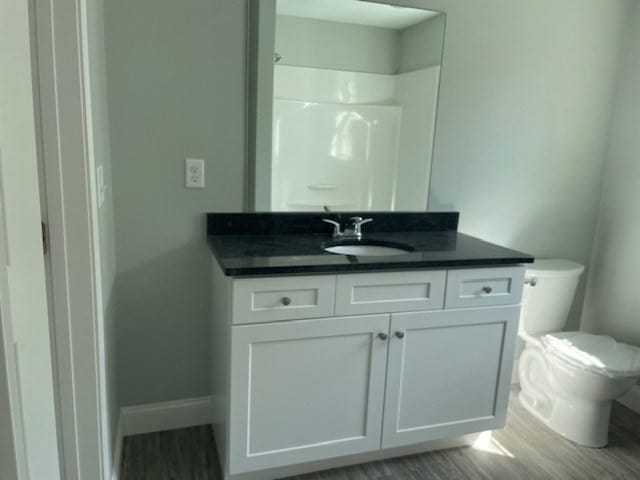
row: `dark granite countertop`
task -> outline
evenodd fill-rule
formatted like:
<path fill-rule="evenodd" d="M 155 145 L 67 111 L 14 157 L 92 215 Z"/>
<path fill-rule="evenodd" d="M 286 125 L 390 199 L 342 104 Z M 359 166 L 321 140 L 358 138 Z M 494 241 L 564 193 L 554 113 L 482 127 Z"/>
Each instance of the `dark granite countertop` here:
<path fill-rule="evenodd" d="M 208 243 L 226 276 L 234 276 L 316 274 L 436 268 L 494 266 L 534 262 L 532 257 L 524 253 L 506 248 L 457 232 L 458 213 L 436 214 L 351 212 L 339 215 L 331 214 L 298 214 L 208 214 Z M 339 243 L 357 244 L 357 241 L 341 241 L 332 239 L 330 226 L 321 222 L 321 218 L 339 219 L 357 214 L 375 218 L 364 230 L 362 243 L 399 244 L 412 250 L 406 254 L 390 256 L 358 256 L 333 254 L 323 251 L 325 247 Z"/>

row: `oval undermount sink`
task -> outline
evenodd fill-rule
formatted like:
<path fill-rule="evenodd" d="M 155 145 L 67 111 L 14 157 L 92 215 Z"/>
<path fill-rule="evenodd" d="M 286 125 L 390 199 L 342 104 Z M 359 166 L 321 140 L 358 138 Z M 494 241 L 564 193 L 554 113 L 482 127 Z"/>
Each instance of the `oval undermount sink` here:
<path fill-rule="evenodd" d="M 351 244 L 352 245 L 337 245 L 326 247 L 324 250 L 331 253 L 344 255 L 363 256 L 387 256 L 402 255 L 410 252 L 410 250 L 402 248 L 378 245 L 362 244 L 355 245 Z"/>

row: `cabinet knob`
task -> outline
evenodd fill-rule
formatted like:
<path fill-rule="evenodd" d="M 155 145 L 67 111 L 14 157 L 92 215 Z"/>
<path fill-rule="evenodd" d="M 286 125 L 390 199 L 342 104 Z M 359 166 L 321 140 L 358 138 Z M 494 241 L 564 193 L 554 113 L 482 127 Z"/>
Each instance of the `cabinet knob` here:
<path fill-rule="evenodd" d="M 492 287 L 490 286 L 484 286 L 482 289 L 483 292 L 488 294 L 492 292 Z"/>
<path fill-rule="evenodd" d="M 291 298 L 289 297 L 283 297 L 282 300 L 281 299 L 283 305 L 287 306 L 291 304 Z"/>
<path fill-rule="evenodd" d="M 384 341 L 385 340 L 387 340 L 388 336 L 386 333 L 382 332 L 378 333 L 378 338 Z"/>
<path fill-rule="evenodd" d="M 404 338 L 405 334 L 405 332 L 403 331 L 396 331 L 395 334 L 396 337 L 400 339 Z"/>

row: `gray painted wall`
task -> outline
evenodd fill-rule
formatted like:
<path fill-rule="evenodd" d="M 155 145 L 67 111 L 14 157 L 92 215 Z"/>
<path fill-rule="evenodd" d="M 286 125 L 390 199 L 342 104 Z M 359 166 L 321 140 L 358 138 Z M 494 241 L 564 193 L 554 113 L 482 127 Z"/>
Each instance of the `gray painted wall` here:
<path fill-rule="evenodd" d="M 209 395 L 210 361 L 210 253 L 205 243 L 204 213 L 208 211 L 240 211 L 243 203 L 244 132 L 245 8 L 243 1 L 175 0 L 117 0 L 105 2 L 108 83 L 117 263 L 117 342 L 119 391 L 122 404 L 128 405 Z M 207 188 L 201 190 L 184 188 L 184 157 L 204 158 Z"/>
<path fill-rule="evenodd" d="M 390 74 L 397 72 L 399 65 L 399 49 L 400 37 L 397 30 L 288 16 L 276 15 L 275 51 L 283 57 L 278 64 L 287 65 L 373 73 Z"/>
<path fill-rule="evenodd" d="M 209 391 L 209 341 L 210 255 L 204 242 L 203 212 L 242 209 L 244 142 L 244 2 L 233 0 L 218 1 L 118 0 L 106 4 L 109 98 L 117 257 L 119 387 L 124 405 L 206 395 Z M 430 208 L 461 210 L 461 231 L 542 256 L 559 256 L 589 263 L 615 86 L 615 71 L 627 1 L 578 0 L 522 2 L 500 0 L 451 2 L 447 0 L 402 1 L 448 13 Z M 200 191 L 183 188 L 183 157 L 205 157 L 207 164 L 207 189 Z M 574 311 L 572 325 L 577 326 L 578 311 Z"/>
<path fill-rule="evenodd" d="M 492 0 L 487 2 L 432 0 L 429 5 L 448 14 L 429 206 L 430 210 L 456 209 L 461 212 L 460 231 L 542 257 L 563 257 L 588 265 L 590 259 L 615 89 L 615 78 L 627 1 L 576 0 L 523 2 Z M 578 329 L 584 286 L 582 281 L 568 325 L 572 329 Z"/>
<path fill-rule="evenodd" d="M 621 64 L 616 107 L 611 136 L 611 142 L 605 169 L 605 177 L 594 250 L 584 308 L 583 327 L 587 330 L 610 335 L 617 339 L 640 347 L 640 298 L 637 291 L 640 256 L 638 249 L 640 242 L 640 216 L 638 210 L 640 203 L 640 138 L 639 134 L 640 116 L 640 58 L 638 54 L 640 47 L 640 3 L 635 2 L 628 21 Z"/>

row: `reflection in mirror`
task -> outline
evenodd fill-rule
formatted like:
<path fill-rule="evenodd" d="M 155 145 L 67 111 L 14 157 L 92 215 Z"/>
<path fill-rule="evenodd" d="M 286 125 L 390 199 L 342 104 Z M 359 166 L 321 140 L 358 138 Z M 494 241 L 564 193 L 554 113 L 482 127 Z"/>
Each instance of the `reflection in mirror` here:
<path fill-rule="evenodd" d="M 250 5 L 249 126 L 248 207 L 256 211 L 319 211 L 326 207 L 338 211 L 377 210 L 426 211 L 444 34 L 445 15 L 440 12 L 353 0 L 257 0 Z"/>

